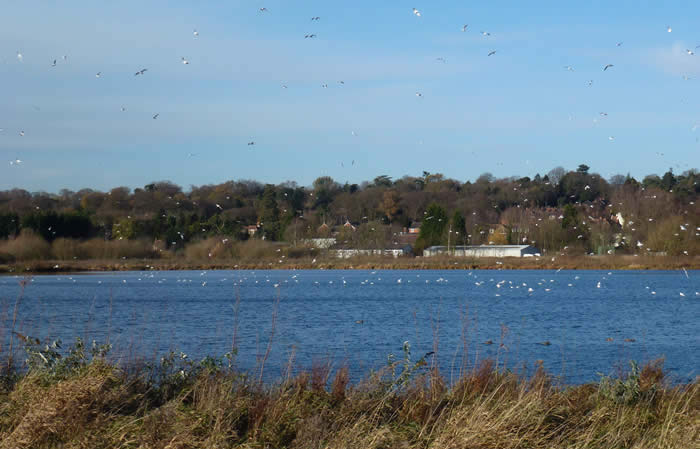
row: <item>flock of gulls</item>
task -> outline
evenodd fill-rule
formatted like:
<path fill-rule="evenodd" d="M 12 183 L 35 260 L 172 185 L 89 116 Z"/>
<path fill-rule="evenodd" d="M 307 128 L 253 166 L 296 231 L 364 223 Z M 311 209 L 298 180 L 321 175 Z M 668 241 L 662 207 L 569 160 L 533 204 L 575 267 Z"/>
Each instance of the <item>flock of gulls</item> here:
<path fill-rule="evenodd" d="M 610 301 L 610 292 L 619 291 L 621 279 L 616 279 L 617 273 L 612 271 L 581 274 L 574 271 L 544 271 L 535 279 L 528 277 L 519 279 L 511 273 L 503 276 L 491 271 L 470 271 L 465 273 L 385 271 L 360 271 L 349 275 L 345 272 L 328 272 L 322 276 L 306 271 L 251 271 L 247 270 L 164 273 L 154 270 L 138 272 L 126 276 L 116 273 L 107 279 L 103 276 L 65 275 L 31 278 L 30 282 L 55 282 L 77 284 L 82 288 L 91 285 L 112 289 L 119 285 L 135 285 L 154 284 L 163 288 L 213 288 L 226 293 L 233 287 L 246 297 L 257 297 L 260 293 L 245 293 L 251 289 L 270 292 L 274 295 L 300 288 L 307 292 L 311 289 L 335 289 L 342 288 L 368 289 L 379 288 L 382 295 L 393 289 L 419 289 L 427 284 L 431 290 L 445 288 L 442 294 L 448 298 L 456 294 L 479 300 L 519 299 L 536 298 L 548 300 L 586 290 L 585 296 L 594 301 L 599 300 Z M 637 291 L 631 291 L 631 297 L 641 298 L 645 296 L 666 300 L 673 297 L 672 284 L 687 284 L 687 288 L 675 297 L 682 300 L 690 296 L 700 297 L 700 291 L 692 291 L 692 282 L 686 270 L 682 281 L 662 284 L 652 278 L 639 284 Z M 16 283 L 22 276 L 0 278 L 0 285 Z M 365 324 L 367 318 L 351 320 L 356 324 Z M 547 347 L 551 344 L 548 340 L 538 343 Z M 634 342 L 635 338 L 625 338 L 623 342 Z M 613 337 L 606 337 L 605 341 L 614 342 Z M 484 344 L 493 344 L 493 340 L 486 340 Z M 330 291 L 321 294 L 334 294 Z"/>
<path fill-rule="evenodd" d="M 57 67 L 59 61 L 67 62 L 69 55 L 64 55 L 60 58 L 56 58 L 49 61 L 49 67 Z M 423 19 L 423 14 L 418 8 L 412 8 L 412 13 L 416 19 Z M 139 68 L 134 74 L 135 77 L 144 76 L 149 68 Z M 16 58 L 19 63 L 23 62 L 25 57 L 21 50 L 16 51 Z M 482 30 L 478 32 L 483 38 L 487 39 L 493 36 L 491 32 Z M 22 159 L 16 158 L 9 161 L 10 165 L 17 166 L 23 163 Z M 616 66 L 612 63 L 607 63 L 601 68 L 604 73 Z M 304 39 L 314 39 L 319 36 L 314 32 L 304 34 Z M 489 50 L 486 54 L 487 57 L 497 56 L 498 50 L 494 48 Z M 470 24 L 464 24 L 459 28 L 461 32 L 466 33 L 470 30 Z M 694 50 L 700 48 L 700 44 L 693 49 L 685 49 L 688 56 L 695 56 Z M 269 14 L 270 10 L 266 7 L 258 7 L 259 14 Z M 189 65 L 190 61 L 186 56 L 182 56 L 180 60 L 182 65 Z M 200 36 L 200 32 L 196 28 L 192 32 L 192 37 L 197 40 Z M 311 22 L 317 22 L 321 20 L 321 16 L 313 16 L 309 18 Z M 160 112 L 155 112 L 150 115 L 153 120 L 157 120 L 160 116 Z M 443 57 L 437 57 L 436 61 L 443 63 L 447 63 L 447 59 Z M 575 67 L 567 64 L 564 69 L 573 72 Z M 668 24 L 665 29 L 667 33 L 671 33 L 674 29 Z M 414 95 L 419 98 L 423 97 L 423 92 L 417 91 Z M 96 78 L 102 78 L 102 72 L 99 71 L 94 74 Z M 18 130 L 19 136 L 25 136 L 25 130 Z M 615 136 L 609 136 L 608 139 L 611 143 L 615 141 Z M 247 143 L 248 146 L 254 146 L 256 142 L 252 140 Z M 595 82 L 591 79 L 586 82 L 589 87 Z M 621 47 L 624 43 L 621 41 L 615 44 L 616 47 Z M 321 88 L 328 88 L 328 83 L 322 83 Z M 122 105 L 121 112 L 126 111 L 126 107 Z M 283 83 L 282 88 L 287 89 L 287 85 Z M 354 130 L 351 135 L 355 136 L 357 135 Z M 344 81 L 338 81 L 339 84 L 344 84 Z M 598 122 L 598 119 L 594 119 L 594 124 Z M 685 75 L 683 79 L 689 79 Z M 194 155 L 194 153 L 190 153 L 189 156 Z M 0 128 L 0 132 L 5 131 Z"/>

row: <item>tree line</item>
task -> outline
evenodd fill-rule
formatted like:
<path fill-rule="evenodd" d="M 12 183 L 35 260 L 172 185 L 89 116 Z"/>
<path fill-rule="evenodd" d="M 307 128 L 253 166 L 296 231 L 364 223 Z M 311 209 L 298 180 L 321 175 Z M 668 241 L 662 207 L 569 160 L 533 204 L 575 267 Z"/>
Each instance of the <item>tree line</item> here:
<path fill-rule="evenodd" d="M 88 189 L 78 191 L 62 190 L 56 194 L 15 189 L 0 192 L 0 239 L 12 239 L 24 232 L 31 232 L 50 242 L 60 238 L 158 241 L 167 251 L 177 251 L 189 243 L 220 236 L 233 240 L 260 239 L 298 244 L 309 238 L 335 236 L 340 243 L 356 247 L 375 247 L 398 243 L 405 229 L 420 223 L 421 231 L 415 246 L 418 253 L 425 247 L 440 244 L 532 244 L 545 251 L 573 250 L 590 253 L 659 252 L 670 254 L 697 254 L 699 215 L 697 201 L 700 177 L 696 169 L 676 175 L 671 168 L 661 176 L 650 175 L 638 180 L 628 175 L 616 175 L 606 179 L 583 164 L 571 171 L 558 166 L 542 176 L 498 179 L 486 172 L 475 180 L 464 182 L 426 171 L 419 176 L 406 176 L 396 179 L 383 175 L 359 184 L 340 183 L 328 176 L 319 177 L 307 188 L 291 181 L 275 185 L 249 180 L 231 181 L 215 185 L 193 186 L 186 190 L 168 181 L 155 182 L 139 188 L 118 187 L 105 192 Z"/>

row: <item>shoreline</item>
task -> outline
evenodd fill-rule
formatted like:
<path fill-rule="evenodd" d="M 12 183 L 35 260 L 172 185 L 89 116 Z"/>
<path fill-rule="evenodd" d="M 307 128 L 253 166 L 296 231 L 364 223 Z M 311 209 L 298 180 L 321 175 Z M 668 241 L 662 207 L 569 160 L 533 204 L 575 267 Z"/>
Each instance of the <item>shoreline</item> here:
<path fill-rule="evenodd" d="M 553 258 L 466 258 L 444 257 L 436 258 L 375 258 L 367 257 L 347 259 L 295 260 L 284 261 L 264 259 L 255 261 L 247 260 L 205 261 L 149 259 L 117 260 L 31 261 L 0 265 L 0 275 L 22 274 L 77 273 L 119 271 L 139 271 L 260 270 L 310 270 L 314 269 L 331 270 L 560 270 L 700 270 L 700 257 L 634 256 L 561 256 Z"/>

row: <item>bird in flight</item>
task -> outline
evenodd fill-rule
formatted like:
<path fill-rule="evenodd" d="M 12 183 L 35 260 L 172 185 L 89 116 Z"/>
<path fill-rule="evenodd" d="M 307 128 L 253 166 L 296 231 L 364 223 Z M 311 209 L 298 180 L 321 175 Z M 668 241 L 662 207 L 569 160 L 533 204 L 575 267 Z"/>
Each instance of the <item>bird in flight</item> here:
<path fill-rule="evenodd" d="M 688 49 L 686 49 L 687 54 L 691 56 L 695 55 L 695 54 L 692 50 Z"/>
<path fill-rule="evenodd" d="M 312 16 L 311 21 L 316 21 L 320 20 L 320 17 L 316 16 L 314 17 L 313 18 Z"/>
<path fill-rule="evenodd" d="M 199 32 L 195 29 L 193 31 L 193 37 L 196 38 L 199 36 Z"/>
<path fill-rule="evenodd" d="M 100 78 L 101 76 L 101 72 L 97 72 L 95 76 L 97 77 L 95 78 Z"/>
<path fill-rule="evenodd" d="M 16 159 L 14 160 L 9 162 L 10 165 L 18 165 L 22 163 L 22 160 L 18 159 Z"/>
<path fill-rule="evenodd" d="M 621 47 L 623 44 L 622 40 L 620 43 L 619 41 L 616 45 L 617 47 Z"/>
<path fill-rule="evenodd" d="M 126 107 L 123 106 L 120 108 L 121 112 L 125 112 L 126 111 Z"/>
<path fill-rule="evenodd" d="M 614 67 L 614 65 L 612 64 L 607 64 L 603 69 L 603 71 L 605 71 L 609 68 Z"/>
<path fill-rule="evenodd" d="M 497 51 L 495 50 L 493 50 L 489 52 L 487 56 L 491 56 L 495 54 L 496 54 Z"/>
<path fill-rule="evenodd" d="M 481 35 L 487 37 L 491 35 L 491 33 L 490 32 L 482 31 L 479 33 L 483 34 Z"/>
<path fill-rule="evenodd" d="M 252 146 L 256 144 L 255 143 L 254 141 L 251 141 L 247 143 L 248 146 Z"/>
<path fill-rule="evenodd" d="M 574 71 L 573 67 L 571 66 L 564 66 L 564 68 L 568 71 Z"/>
<path fill-rule="evenodd" d="M 446 63 L 446 59 L 443 57 L 440 57 L 436 58 L 436 61 L 443 62 L 441 63 Z"/>
<path fill-rule="evenodd" d="M 21 62 L 23 61 L 23 56 L 21 52 L 20 51 L 16 51 L 18 52 L 16 53 L 18 61 Z"/>
<path fill-rule="evenodd" d="M 672 32 L 672 27 L 669 25 L 667 25 L 667 32 L 670 33 Z"/>
<path fill-rule="evenodd" d="M 590 88 L 593 84 L 593 80 L 589 80 L 587 84 L 588 84 L 588 85 Z"/>
<path fill-rule="evenodd" d="M 418 17 L 421 17 L 421 15 L 420 11 L 415 8 L 413 8 L 413 14 Z"/>
<path fill-rule="evenodd" d="M 52 67 L 56 67 L 57 63 L 57 61 L 55 58 L 52 63 Z"/>
<path fill-rule="evenodd" d="M 417 91 L 415 95 L 418 97 L 422 97 L 422 93 L 418 92 Z"/>
<path fill-rule="evenodd" d="M 615 137 L 613 136 L 609 136 L 609 141 L 611 141 L 611 142 L 615 140 Z"/>
<path fill-rule="evenodd" d="M 184 65 L 188 65 L 189 63 L 189 61 L 184 57 L 182 57 L 181 60 L 182 60 L 182 64 Z"/>
<path fill-rule="evenodd" d="M 19 133 L 19 135 L 23 137 L 25 134 L 25 133 L 22 129 Z"/>
<path fill-rule="evenodd" d="M 149 69 L 144 68 L 139 71 L 138 71 L 133 75 L 135 76 L 142 75 Z"/>
<path fill-rule="evenodd" d="M 268 9 L 265 7 L 263 7 L 258 10 L 261 12 L 268 12 Z"/>
<path fill-rule="evenodd" d="M 464 24 L 466 25 L 463 25 L 462 30 L 461 28 L 462 32 L 466 32 L 467 28 L 468 28 L 468 24 Z"/>
<path fill-rule="evenodd" d="M 307 34 L 306 36 L 305 34 L 305 39 L 312 38 L 316 38 L 316 34 Z"/>
<path fill-rule="evenodd" d="M 156 119 L 159 117 L 159 113 L 157 113 L 151 117 L 155 120 Z"/>

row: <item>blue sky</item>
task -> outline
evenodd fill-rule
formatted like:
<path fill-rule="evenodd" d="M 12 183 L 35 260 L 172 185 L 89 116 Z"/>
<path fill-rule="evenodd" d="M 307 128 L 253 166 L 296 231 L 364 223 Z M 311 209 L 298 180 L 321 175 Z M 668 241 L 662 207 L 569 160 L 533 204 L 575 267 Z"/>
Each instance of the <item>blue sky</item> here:
<path fill-rule="evenodd" d="M 686 54 L 700 44 L 700 3 L 620 1 L 459 2 L 455 1 L 376 2 L 278 1 L 37 1 L 25 0 L 5 3 L 0 20 L 0 189 L 23 188 L 31 191 L 88 188 L 137 187 L 158 180 L 169 180 L 184 186 L 217 183 L 232 179 L 251 179 L 274 183 L 292 180 L 308 186 L 317 176 L 328 175 L 340 182 L 359 182 L 383 174 L 397 177 L 431 170 L 466 182 L 488 171 L 498 177 L 535 175 L 560 165 L 571 169 L 584 162 L 603 175 L 628 172 L 637 177 L 669 169 L 679 172 L 700 166 L 700 55 Z M 141 68 L 149 69 L 143 76 L 133 76 Z"/>

